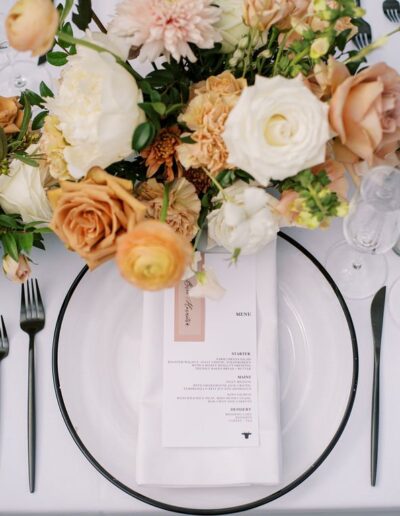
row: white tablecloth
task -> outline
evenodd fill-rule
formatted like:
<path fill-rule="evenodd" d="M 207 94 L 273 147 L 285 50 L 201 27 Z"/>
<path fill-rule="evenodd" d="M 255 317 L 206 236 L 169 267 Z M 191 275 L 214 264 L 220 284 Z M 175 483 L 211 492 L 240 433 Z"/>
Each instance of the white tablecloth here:
<path fill-rule="evenodd" d="M 35 276 L 39 279 L 46 305 L 46 328 L 37 338 L 36 366 L 37 378 L 37 473 L 36 492 L 31 496 L 28 490 L 26 436 L 27 338 L 19 329 L 19 310 L 20 290 L 0 275 L 0 313 L 4 314 L 11 342 L 10 355 L 0 366 L 0 514 L 141 514 L 155 514 L 161 512 L 134 499 L 115 488 L 88 463 L 72 440 L 63 422 L 54 393 L 51 366 L 52 341 L 55 322 L 63 299 L 73 279 L 82 267 L 82 262 L 77 256 L 66 251 L 52 236 L 47 241 L 48 253 L 36 252 L 33 259 L 39 264 L 33 267 Z M 358 337 L 360 360 L 359 388 L 351 418 L 338 444 L 322 466 L 306 481 L 292 492 L 265 507 L 254 510 L 256 514 L 296 514 L 308 514 L 315 511 L 330 514 L 371 511 L 378 516 L 388 512 L 400 515 L 400 330 L 387 313 L 382 354 L 380 456 L 377 488 L 370 487 L 369 474 L 370 418 L 372 371 L 373 366 L 372 339 L 369 317 L 370 300 L 349 302 Z M 291 234 L 323 262 L 329 247 L 341 238 L 341 222 L 336 222 L 330 230 L 313 232 L 301 230 L 290 230 Z M 367 18 L 373 23 L 375 37 L 393 29 L 395 25 L 385 19 L 379 2 L 369 0 L 364 4 L 371 7 Z M 400 35 L 396 35 L 387 48 L 378 51 L 372 60 L 384 59 L 390 64 L 400 70 Z M 388 253 L 389 270 L 388 287 L 400 276 L 400 258 L 393 253 Z M 94 0 L 95 9 L 107 20 L 106 14 L 115 0 Z"/>

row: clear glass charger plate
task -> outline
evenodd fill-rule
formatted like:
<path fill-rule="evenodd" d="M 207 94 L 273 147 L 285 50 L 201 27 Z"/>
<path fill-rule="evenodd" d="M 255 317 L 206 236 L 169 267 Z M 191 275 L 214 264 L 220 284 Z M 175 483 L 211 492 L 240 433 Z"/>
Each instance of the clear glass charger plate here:
<path fill-rule="evenodd" d="M 138 486 L 135 481 L 136 443 L 138 418 L 139 368 L 138 356 L 141 337 L 142 293 L 121 279 L 115 265 L 109 264 L 91 273 L 83 269 L 72 285 L 61 308 L 55 331 L 53 347 L 53 373 L 56 395 L 63 418 L 76 444 L 91 464 L 113 484 L 132 496 L 162 509 L 191 514 L 227 514 L 260 506 L 286 494 L 304 481 L 320 466 L 336 445 L 349 419 L 356 392 L 358 373 L 358 355 L 356 338 L 350 314 L 340 291 L 322 265 L 302 246 L 286 235 L 280 233 L 277 254 L 279 293 L 281 404 L 283 447 L 283 476 L 280 485 L 221 488 L 162 488 Z"/>

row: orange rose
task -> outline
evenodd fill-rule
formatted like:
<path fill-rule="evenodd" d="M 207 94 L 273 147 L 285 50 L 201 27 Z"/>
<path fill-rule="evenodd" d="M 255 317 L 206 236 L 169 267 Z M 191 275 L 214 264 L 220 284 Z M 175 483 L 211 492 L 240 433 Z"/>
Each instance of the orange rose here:
<path fill-rule="evenodd" d="M 4 97 L 0 96 L 0 125 L 4 130 L 6 134 L 18 133 L 22 123 L 23 115 L 22 106 L 18 101 L 18 97 Z"/>
<path fill-rule="evenodd" d="M 131 231 L 118 239 L 116 260 L 123 277 L 139 288 L 152 291 L 160 290 L 173 287 L 180 281 L 187 267 L 191 263 L 193 255 L 193 247 L 165 223 L 153 219 L 139 224 Z"/>
<path fill-rule="evenodd" d="M 66 245 L 85 259 L 92 270 L 115 255 L 117 247 L 117 238 L 128 231 L 132 230 L 136 224 L 144 219 L 147 208 L 132 195 L 132 185 L 130 181 L 114 177 L 97 167 L 93 167 L 89 172 L 85 180 L 78 183 L 70 182 L 61 182 L 61 189 L 48 192 L 50 200 L 55 207 L 51 224 L 51 228 Z"/>
<path fill-rule="evenodd" d="M 43 55 L 51 49 L 56 32 L 58 28 L 59 18 L 58 11 L 51 0 L 18 0 L 9 12 L 5 22 L 8 39 L 12 47 L 19 51 L 31 51 L 33 56 Z"/>
<path fill-rule="evenodd" d="M 393 155 L 399 146 L 400 134 L 400 77 L 396 71 L 383 63 L 378 63 L 354 76 L 349 75 L 335 90 L 331 101 L 329 118 L 332 128 L 340 136 L 335 148 L 336 158 L 350 163 L 365 160 L 370 166 L 385 159 L 389 156 Z"/>

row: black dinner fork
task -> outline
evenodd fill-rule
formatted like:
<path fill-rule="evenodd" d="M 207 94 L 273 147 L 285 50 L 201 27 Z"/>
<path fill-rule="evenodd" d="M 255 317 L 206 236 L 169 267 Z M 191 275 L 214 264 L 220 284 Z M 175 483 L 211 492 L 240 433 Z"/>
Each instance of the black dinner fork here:
<path fill-rule="evenodd" d="M 398 23 L 400 22 L 400 4 L 398 0 L 385 0 L 382 5 L 383 11 L 385 15 L 391 22 Z"/>
<path fill-rule="evenodd" d="M 35 395 L 35 371 L 34 348 L 34 341 L 35 335 L 43 329 L 45 324 L 45 315 L 44 308 L 37 280 L 28 280 L 25 287 L 23 283 L 21 290 L 21 300 L 20 325 L 21 329 L 29 335 L 28 385 L 28 455 L 29 489 L 32 494 L 35 488 L 35 466 L 36 444 L 36 418 Z"/>
<path fill-rule="evenodd" d="M 8 356 L 9 352 L 9 342 L 4 321 L 3 316 L 0 317 L 1 322 L 0 335 L 0 361 L 1 361 Z"/>
<path fill-rule="evenodd" d="M 356 47 L 360 50 L 365 47 L 372 43 L 372 32 L 370 24 L 362 18 L 358 18 L 353 20 L 354 25 L 356 25 L 358 29 L 357 33 L 352 39 Z M 357 0 L 357 5 L 361 8 L 361 0 Z"/>

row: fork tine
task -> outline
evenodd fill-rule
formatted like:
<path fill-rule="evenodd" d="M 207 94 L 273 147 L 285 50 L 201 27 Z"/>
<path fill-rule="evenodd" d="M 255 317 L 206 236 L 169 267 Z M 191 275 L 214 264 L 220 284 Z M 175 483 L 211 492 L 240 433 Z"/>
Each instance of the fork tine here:
<path fill-rule="evenodd" d="M 26 305 L 27 315 L 28 319 L 33 318 L 33 313 L 31 296 L 30 281 L 28 280 L 26 285 L 27 301 L 27 307 Z"/>
<path fill-rule="evenodd" d="M 35 281 L 36 289 L 37 303 L 38 311 L 38 315 L 40 318 L 44 318 L 45 314 L 44 313 L 44 306 L 42 300 L 38 282 L 36 278 Z"/>
<path fill-rule="evenodd" d="M 2 346 L 6 348 L 8 348 L 9 343 L 8 338 L 8 337 L 4 321 L 3 316 L 1 316 L 1 322 L 2 332 L 1 330 L 2 338 Z"/>
<path fill-rule="evenodd" d="M 26 304 L 25 295 L 25 291 L 24 284 L 22 284 L 21 287 L 21 301 L 20 316 L 21 320 L 25 320 L 27 317 Z"/>

